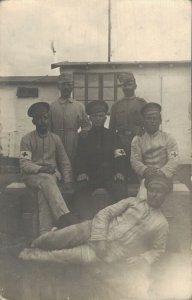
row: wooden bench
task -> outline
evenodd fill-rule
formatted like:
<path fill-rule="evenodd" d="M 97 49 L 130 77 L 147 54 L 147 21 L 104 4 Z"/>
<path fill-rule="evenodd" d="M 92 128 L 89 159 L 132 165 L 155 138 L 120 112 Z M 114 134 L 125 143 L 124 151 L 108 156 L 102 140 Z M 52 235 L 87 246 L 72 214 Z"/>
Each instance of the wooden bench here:
<path fill-rule="evenodd" d="M 39 231 L 38 210 L 37 194 L 31 189 L 27 187 L 24 183 L 20 182 L 13 182 L 5 187 L 1 192 L 2 197 L 4 205 L 6 211 L 6 203 L 9 208 L 7 208 L 7 215 L 4 216 L 5 221 L 4 224 L 4 231 L 8 231 L 8 233 L 17 233 L 25 236 L 34 237 L 38 236 Z M 11 216 L 15 210 L 15 215 L 12 221 Z"/>

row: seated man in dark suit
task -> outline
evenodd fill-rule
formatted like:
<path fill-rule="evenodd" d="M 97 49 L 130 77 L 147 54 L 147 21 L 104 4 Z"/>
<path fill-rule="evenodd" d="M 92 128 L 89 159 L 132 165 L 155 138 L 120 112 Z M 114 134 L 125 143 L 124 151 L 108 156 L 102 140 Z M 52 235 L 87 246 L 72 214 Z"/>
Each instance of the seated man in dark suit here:
<path fill-rule="evenodd" d="M 103 101 L 92 101 L 86 106 L 86 111 L 89 116 L 92 123 L 92 128 L 88 133 L 87 137 L 79 137 L 75 162 L 75 173 L 78 190 L 77 204 L 81 206 L 79 198 L 82 198 L 85 203 L 85 210 L 89 205 L 91 210 L 93 209 L 93 215 L 100 209 L 119 200 L 124 198 L 127 196 L 126 171 L 126 155 L 119 138 L 117 134 L 113 133 L 110 129 L 105 128 L 104 124 L 106 120 L 106 116 L 108 109 L 108 105 Z M 94 203 L 95 195 L 102 192 L 104 188 L 108 192 L 108 196 L 105 196 L 101 205 Z M 92 200 L 90 200 L 90 195 L 92 195 Z"/>

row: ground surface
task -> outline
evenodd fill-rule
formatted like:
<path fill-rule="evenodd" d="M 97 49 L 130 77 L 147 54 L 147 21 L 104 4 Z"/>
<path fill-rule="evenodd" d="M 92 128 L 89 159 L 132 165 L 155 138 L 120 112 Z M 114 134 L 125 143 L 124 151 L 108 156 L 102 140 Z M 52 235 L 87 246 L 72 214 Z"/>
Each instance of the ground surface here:
<path fill-rule="evenodd" d="M 163 210 L 170 224 L 170 231 L 167 252 L 155 266 L 150 274 L 146 276 L 143 272 L 131 269 L 126 266 L 110 266 L 110 269 L 105 266 L 93 266 L 89 267 L 75 266 L 66 267 L 54 264 L 46 264 L 42 265 L 31 263 L 25 263 L 20 261 L 15 254 L 5 253 L 0 255 L 0 298 L 4 297 L 10 300 L 83 300 L 120 300 L 131 299 L 143 300 L 148 297 L 152 300 L 166 300 L 179 299 L 177 300 L 189 299 L 192 295 L 192 268 L 190 247 L 192 235 L 191 226 L 192 206 L 191 195 L 189 192 L 175 191 L 167 200 L 163 208 Z"/>

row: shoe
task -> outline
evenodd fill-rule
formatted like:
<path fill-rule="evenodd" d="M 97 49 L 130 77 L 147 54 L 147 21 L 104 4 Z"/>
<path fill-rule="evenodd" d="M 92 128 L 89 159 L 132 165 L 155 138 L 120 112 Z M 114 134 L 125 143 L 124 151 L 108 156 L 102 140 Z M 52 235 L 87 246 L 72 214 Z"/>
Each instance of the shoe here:
<path fill-rule="evenodd" d="M 78 218 L 71 213 L 67 213 L 67 214 L 61 216 L 57 222 L 56 223 L 56 227 L 59 229 L 69 226 L 76 224 L 77 224 L 81 221 Z"/>

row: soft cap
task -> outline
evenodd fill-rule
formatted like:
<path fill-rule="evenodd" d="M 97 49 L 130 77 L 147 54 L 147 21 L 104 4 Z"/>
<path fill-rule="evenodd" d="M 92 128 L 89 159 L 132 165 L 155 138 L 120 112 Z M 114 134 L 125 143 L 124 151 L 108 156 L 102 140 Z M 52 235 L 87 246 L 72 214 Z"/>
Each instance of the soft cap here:
<path fill-rule="evenodd" d="M 30 117 L 34 117 L 36 114 L 42 112 L 40 111 L 47 113 L 49 112 L 50 107 L 48 103 L 46 102 L 38 102 L 33 104 L 29 107 L 29 108 L 27 112 L 28 116 Z"/>
<path fill-rule="evenodd" d="M 93 101 L 87 104 L 86 109 L 87 114 L 90 115 L 95 113 L 104 112 L 105 112 L 105 115 L 108 111 L 108 104 L 105 102 L 101 100 L 97 100 Z"/>

